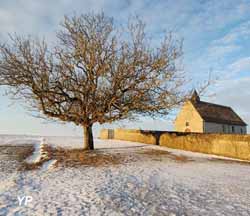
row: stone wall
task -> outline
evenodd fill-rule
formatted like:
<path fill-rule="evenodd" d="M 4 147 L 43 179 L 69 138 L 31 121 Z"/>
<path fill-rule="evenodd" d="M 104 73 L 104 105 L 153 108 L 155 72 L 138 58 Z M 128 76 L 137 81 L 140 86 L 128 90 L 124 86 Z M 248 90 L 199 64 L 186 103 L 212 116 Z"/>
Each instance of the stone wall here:
<path fill-rule="evenodd" d="M 240 159 L 245 160 L 250 160 L 250 135 L 228 134 L 214 134 L 192 133 L 173 132 L 161 131 L 153 131 L 137 130 L 115 129 L 113 132 L 114 139 L 145 143 L 152 144 L 169 147 L 170 148 L 180 149 L 189 151 L 198 152 L 217 155 Z M 103 129 L 100 134 L 100 139 L 108 139 L 108 130 Z"/>

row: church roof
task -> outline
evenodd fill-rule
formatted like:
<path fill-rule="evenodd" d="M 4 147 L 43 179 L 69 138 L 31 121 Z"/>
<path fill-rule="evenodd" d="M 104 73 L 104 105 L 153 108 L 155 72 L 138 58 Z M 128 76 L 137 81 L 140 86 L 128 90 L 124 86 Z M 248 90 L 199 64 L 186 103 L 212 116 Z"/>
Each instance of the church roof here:
<path fill-rule="evenodd" d="M 194 94 L 190 101 L 191 101 L 195 108 L 202 118 L 204 120 L 207 122 L 211 122 L 224 124 L 237 125 L 245 126 L 247 125 L 236 113 L 231 107 L 224 106 L 216 104 L 200 101 L 200 99 L 196 91 L 195 94 L 197 94 L 198 97 L 194 98 Z"/>

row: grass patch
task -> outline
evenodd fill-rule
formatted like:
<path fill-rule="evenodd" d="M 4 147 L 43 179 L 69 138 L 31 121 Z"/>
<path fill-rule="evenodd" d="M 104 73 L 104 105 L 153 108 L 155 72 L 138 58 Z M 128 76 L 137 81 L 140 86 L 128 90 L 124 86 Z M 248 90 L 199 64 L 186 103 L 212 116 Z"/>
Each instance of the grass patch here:
<path fill-rule="evenodd" d="M 146 148 L 131 148 L 125 151 L 121 150 L 99 149 L 91 151 L 84 151 L 81 149 L 75 149 L 53 148 L 45 144 L 42 151 L 47 153 L 41 160 L 35 163 L 28 163 L 24 160 L 32 155 L 35 149 L 32 145 L 24 145 L 20 146 L 0 146 L 0 154 L 5 154 L 9 157 L 20 162 L 20 167 L 19 165 L 18 170 L 23 171 L 39 169 L 46 161 L 52 160 L 57 160 L 56 166 L 69 167 L 77 167 L 82 166 L 97 167 L 124 164 L 138 162 L 142 162 L 146 160 L 159 161 L 166 162 L 170 159 L 182 163 L 191 161 L 190 158 L 183 155 L 176 155 L 170 152 L 166 151 L 159 150 Z"/>
<path fill-rule="evenodd" d="M 193 160 L 183 155 L 177 155 L 172 153 L 168 151 L 159 150 L 151 149 L 143 149 L 143 150 L 138 152 L 139 154 L 146 155 L 148 157 L 156 158 L 156 159 L 161 161 L 165 159 L 163 158 L 169 158 L 175 161 L 180 162 L 186 162 L 193 161 Z"/>
<path fill-rule="evenodd" d="M 238 159 L 234 160 L 236 159 L 229 159 L 215 158 L 212 158 L 208 159 L 209 161 L 223 163 L 237 164 L 246 165 L 250 165 L 250 161 L 236 160 Z"/>
<path fill-rule="evenodd" d="M 33 153 L 34 149 L 33 145 L 24 145 L 16 146 L 6 145 L 4 146 L 0 146 L 0 154 L 2 155 L 6 155 L 8 159 L 13 160 L 15 160 L 19 162 L 22 162 Z"/>
<path fill-rule="evenodd" d="M 120 154 L 113 154 L 106 152 L 96 150 L 92 151 L 84 151 L 81 149 L 69 149 L 57 148 L 52 150 L 52 158 L 56 160 L 58 164 L 62 164 L 62 165 L 71 167 L 82 166 L 95 166 L 93 167 L 112 165 L 116 165 L 120 164 L 125 161 L 123 156 L 122 158 Z"/>

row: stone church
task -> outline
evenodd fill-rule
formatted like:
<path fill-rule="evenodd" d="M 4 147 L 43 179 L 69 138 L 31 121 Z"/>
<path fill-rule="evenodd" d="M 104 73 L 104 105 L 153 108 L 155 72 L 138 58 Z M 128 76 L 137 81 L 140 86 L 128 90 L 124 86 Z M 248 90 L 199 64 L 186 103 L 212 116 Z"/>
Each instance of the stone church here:
<path fill-rule="evenodd" d="M 241 134 L 247 134 L 247 125 L 234 111 L 231 107 L 224 106 L 216 104 L 205 102 L 200 100 L 198 93 L 195 90 L 190 100 L 187 101 L 183 106 L 180 112 L 176 118 L 174 123 L 175 131 L 184 132 L 189 132 L 212 133 L 220 133 Z"/>

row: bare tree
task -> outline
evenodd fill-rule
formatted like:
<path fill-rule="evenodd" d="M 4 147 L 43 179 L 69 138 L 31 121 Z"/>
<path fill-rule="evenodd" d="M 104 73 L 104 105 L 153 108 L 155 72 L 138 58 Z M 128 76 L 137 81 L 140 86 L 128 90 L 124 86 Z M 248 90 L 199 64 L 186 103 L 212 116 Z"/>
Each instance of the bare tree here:
<path fill-rule="evenodd" d="M 62 26 L 62 30 L 57 33 L 57 45 L 50 50 L 44 40 L 37 40 L 30 37 L 10 36 L 11 41 L 6 44 L 2 44 L 0 48 L 1 57 L 0 62 L 0 84 L 8 87 L 9 92 L 14 98 L 23 100 L 32 108 L 47 117 L 67 122 L 72 122 L 83 127 L 84 131 L 84 149 L 94 149 L 92 127 L 95 122 L 106 123 L 128 118 L 132 119 L 141 115 L 148 115 L 153 116 L 166 115 L 186 98 L 183 89 L 184 81 L 182 71 L 177 69 L 176 64 L 182 55 L 182 42 L 174 39 L 171 34 L 167 34 L 157 49 L 153 47 L 145 32 L 145 25 L 137 18 L 121 31 L 117 28 L 112 19 L 102 14 L 88 14 L 80 16 L 65 17 Z"/>

